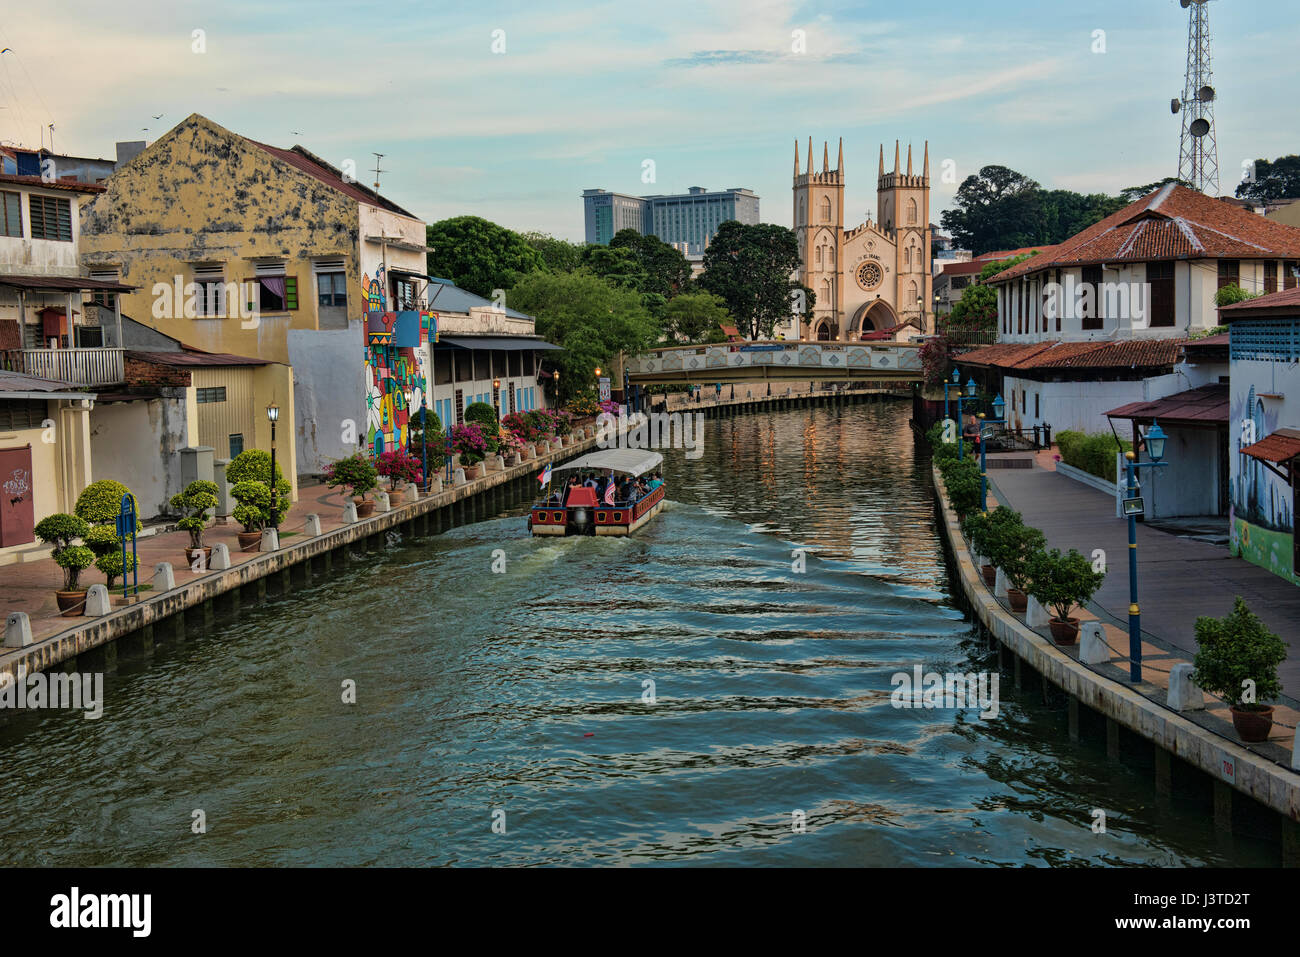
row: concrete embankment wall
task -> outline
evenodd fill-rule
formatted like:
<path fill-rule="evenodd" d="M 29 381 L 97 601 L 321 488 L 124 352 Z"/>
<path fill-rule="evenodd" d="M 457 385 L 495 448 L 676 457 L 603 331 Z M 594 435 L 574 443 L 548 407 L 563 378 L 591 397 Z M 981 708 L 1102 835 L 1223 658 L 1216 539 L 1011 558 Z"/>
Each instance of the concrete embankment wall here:
<path fill-rule="evenodd" d="M 984 582 L 948 501 L 938 469 L 932 469 L 940 520 L 938 524 L 952 554 L 958 583 L 973 616 L 1005 651 L 1013 655 L 1017 687 L 1025 667 L 1068 696 L 1070 738 L 1078 740 L 1080 708 L 1090 709 L 1105 719 L 1108 752 L 1118 757 L 1118 732 L 1121 727 L 1153 744 L 1157 794 L 1168 796 L 1172 789 L 1172 757 L 1205 775 L 1213 784 L 1215 828 L 1232 832 L 1232 794 L 1245 795 L 1280 816 L 1282 859 L 1287 866 L 1300 866 L 1300 775 L 1200 726 L 1126 686 L 1094 672 L 1049 640 L 1026 626 L 1020 618 L 1002 606 Z"/>

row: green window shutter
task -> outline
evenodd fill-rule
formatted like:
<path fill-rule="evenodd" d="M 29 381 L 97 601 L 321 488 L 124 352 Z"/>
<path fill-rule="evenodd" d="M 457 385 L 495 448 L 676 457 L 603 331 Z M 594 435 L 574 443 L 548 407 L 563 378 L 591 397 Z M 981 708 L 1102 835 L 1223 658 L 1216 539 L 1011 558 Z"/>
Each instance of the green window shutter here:
<path fill-rule="evenodd" d="M 298 295 L 297 278 L 292 276 L 286 276 L 285 281 L 285 295 L 286 309 L 291 310 L 298 310 Z"/>

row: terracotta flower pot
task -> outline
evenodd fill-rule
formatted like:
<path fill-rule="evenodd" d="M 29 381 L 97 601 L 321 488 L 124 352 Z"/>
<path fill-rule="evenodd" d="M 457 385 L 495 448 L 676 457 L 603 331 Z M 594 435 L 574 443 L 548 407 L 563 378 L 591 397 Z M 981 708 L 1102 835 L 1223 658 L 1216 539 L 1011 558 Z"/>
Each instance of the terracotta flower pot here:
<path fill-rule="evenodd" d="M 1079 618 L 1071 617 L 1063 620 L 1055 618 L 1049 620 L 1050 631 L 1055 642 L 1059 645 L 1073 645 L 1077 640 L 1079 629 Z"/>
<path fill-rule="evenodd" d="M 261 531 L 239 531 L 237 535 L 240 550 L 244 552 L 256 551 L 260 551 L 261 537 Z"/>
<path fill-rule="evenodd" d="M 1015 612 L 1024 613 L 1027 609 L 1027 594 L 1023 591 L 1019 589 L 1009 587 L 1007 591 L 1008 598 L 1011 608 Z"/>
<path fill-rule="evenodd" d="M 356 506 L 358 518 L 364 518 L 370 516 L 375 511 L 375 503 L 370 500 L 362 498 L 354 498 L 354 503 Z"/>
<path fill-rule="evenodd" d="M 186 547 L 185 552 L 187 565 L 192 569 L 194 568 L 196 556 L 202 555 L 202 561 L 201 568 L 205 570 L 210 569 L 210 559 L 213 548 L 205 545 L 198 548 Z"/>
<path fill-rule="evenodd" d="M 984 564 L 981 570 L 985 584 L 991 587 L 995 585 L 996 581 L 996 567 L 989 564 Z"/>
<path fill-rule="evenodd" d="M 1243 742 L 1258 743 L 1266 741 L 1270 733 L 1273 722 L 1273 706 L 1261 706 L 1253 710 L 1244 710 L 1233 704 L 1231 708 L 1233 724 L 1236 731 Z"/>
<path fill-rule="evenodd" d="M 464 472 L 467 481 L 477 479 L 482 474 L 482 464 L 464 465 Z"/>
<path fill-rule="evenodd" d="M 84 607 L 86 596 L 86 590 L 57 590 L 55 594 L 57 604 L 63 617 L 74 617 L 84 615 Z"/>

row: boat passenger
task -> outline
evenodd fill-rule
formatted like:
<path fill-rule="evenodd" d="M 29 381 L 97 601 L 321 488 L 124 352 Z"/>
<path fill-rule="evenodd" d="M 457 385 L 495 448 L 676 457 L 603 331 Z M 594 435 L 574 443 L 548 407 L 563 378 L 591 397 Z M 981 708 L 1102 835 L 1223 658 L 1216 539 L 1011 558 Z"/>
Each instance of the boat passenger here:
<path fill-rule="evenodd" d="M 652 475 L 652 476 L 647 489 L 652 492 L 663 485 L 663 481 L 657 472 Z"/>

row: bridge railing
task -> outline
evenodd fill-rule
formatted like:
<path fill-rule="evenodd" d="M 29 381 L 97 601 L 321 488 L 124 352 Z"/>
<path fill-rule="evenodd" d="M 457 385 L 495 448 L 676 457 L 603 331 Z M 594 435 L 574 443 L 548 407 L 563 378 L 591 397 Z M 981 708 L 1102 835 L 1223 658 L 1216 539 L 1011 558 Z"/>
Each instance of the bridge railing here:
<path fill-rule="evenodd" d="M 734 373 L 768 371 L 784 374 L 806 373 L 815 378 L 833 372 L 840 376 L 862 373 L 863 378 L 888 375 L 896 377 L 901 373 L 922 373 L 919 345 L 911 343 L 880 343 L 773 341 L 663 347 L 627 359 L 627 369 L 630 376 L 660 376 L 680 373 L 684 376 L 707 378 L 711 371 Z"/>

